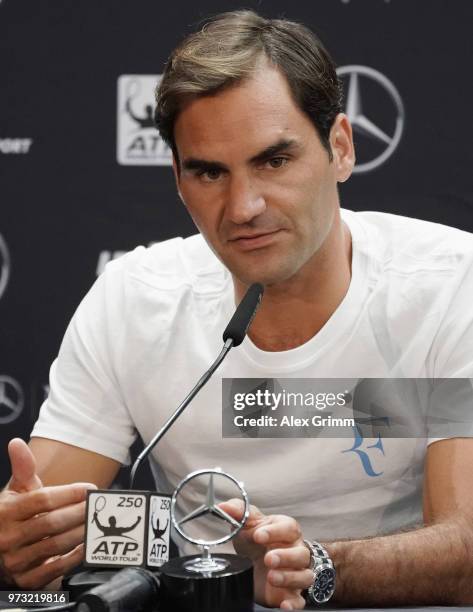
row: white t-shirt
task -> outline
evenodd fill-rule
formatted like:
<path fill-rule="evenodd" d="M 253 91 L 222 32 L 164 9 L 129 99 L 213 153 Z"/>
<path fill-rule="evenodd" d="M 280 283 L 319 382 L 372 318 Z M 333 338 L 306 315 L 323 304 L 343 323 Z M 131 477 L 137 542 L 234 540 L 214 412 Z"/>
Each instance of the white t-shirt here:
<path fill-rule="evenodd" d="M 352 280 L 347 294 L 326 325 L 303 346 L 283 352 L 264 352 L 247 337 L 240 347 L 233 349 L 216 373 L 152 453 L 151 464 L 160 490 L 170 492 L 186 474 L 197 469 L 219 466 L 245 482 L 251 502 L 267 513 L 283 513 L 298 519 L 306 537 L 328 541 L 333 538 L 370 536 L 421 523 L 423 463 L 428 439 L 388 438 L 368 449 L 369 441 L 363 447 L 370 460 L 362 462 L 360 453 L 350 451 L 354 441 L 346 438 L 256 439 L 222 439 L 221 378 L 262 378 L 471 377 L 473 373 L 473 235 L 437 224 L 376 212 L 355 213 L 343 210 L 343 217 L 350 229 L 353 241 Z M 50 392 L 31 435 L 60 440 L 127 463 L 136 428 L 146 445 L 220 352 L 223 332 L 235 308 L 231 277 L 198 234 L 188 239 L 176 238 L 147 248 L 141 247 L 109 264 L 81 303 L 70 324 L 50 374 Z M 189 492 L 184 501 L 188 507 L 197 502 Z M 225 489 L 216 493 L 225 499 Z"/>

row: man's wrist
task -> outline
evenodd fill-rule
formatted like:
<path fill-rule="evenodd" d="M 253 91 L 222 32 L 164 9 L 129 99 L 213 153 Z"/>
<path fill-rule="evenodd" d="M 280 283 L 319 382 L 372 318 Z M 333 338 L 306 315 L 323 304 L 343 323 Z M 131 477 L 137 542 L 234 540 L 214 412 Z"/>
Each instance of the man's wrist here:
<path fill-rule="evenodd" d="M 331 559 L 337 574 L 336 581 L 336 588 L 333 596 L 331 600 L 332 603 L 337 603 L 343 601 L 344 583 L 344 578 L 346 563 L 346 555 L 347 547 L 345 546 L 346 542 L 332 542 L 328 543 L 323 543 L 324 548 L 326 549 Z"/>

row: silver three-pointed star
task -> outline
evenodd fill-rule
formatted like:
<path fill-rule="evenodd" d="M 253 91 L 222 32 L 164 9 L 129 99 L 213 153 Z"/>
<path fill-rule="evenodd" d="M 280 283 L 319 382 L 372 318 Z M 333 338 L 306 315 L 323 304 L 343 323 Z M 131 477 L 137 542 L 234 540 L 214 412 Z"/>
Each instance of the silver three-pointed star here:
<path fill-rule="evenodd" d="M 0 424 L 7 424 L 17 419 L 23 410 L 24 402 L 24 397 L 22 389 L 16 380 L 6 375 L 0 375 Z"/>
<path fill-rule="evenodd" d="M 236 528 L 240 526 L 240 523 L 223 510 L 216 504 L 214 486 L 213 478 L 214 474 L 209 474 L 209 483 L 205 503 L 189 513 L 178 522 L 179 527 L 183 524 L 207 514 L 211 514 L 227 522 Z"/>
<path fill-rule="evenodd" d="M 346 109 L 346 113 L 355 131 L 374 139 L 379 140 L 388 145 L 392 143 L 392 138 L 383 131 L 362 113 L 362 105 L 359 84 L 359 73 L 353 72 L 350 76 L 347 99 Z"/>
<path fill-rule="evenodd" d="M 394 152 L 400 143 L 404 126 L 404 106 L 400 95 L 393 83 L 383 74 L 371 67 L 359 65 L 350 65 L 337 68 L 338 77 L 345 77 L 348 81 L 345 110 L 354 132 L 377 142 L 378 148 L 382 145 L 378 154 L 370 159 L 360 162 L 364 156 L 357 155 L 357 162 L 353 170 L 354 173 L 368 172 L 375 169 L 384 163 Z M 387 124 L 386 119 L 390 114 L 394 122 L 394 131 L 387 131 L 367 116 L 363 107 L 367 97 L 373 97 L 372 91 L 373 85 L 385 92 L 380 99 L 388 98 L 382 102 L 384 106 L 388 101 L 388 106 L 384 112 L 383 123 Z M 362 78 L 371 81 L 371 87 L 362 94 L 361 90 Z"/>

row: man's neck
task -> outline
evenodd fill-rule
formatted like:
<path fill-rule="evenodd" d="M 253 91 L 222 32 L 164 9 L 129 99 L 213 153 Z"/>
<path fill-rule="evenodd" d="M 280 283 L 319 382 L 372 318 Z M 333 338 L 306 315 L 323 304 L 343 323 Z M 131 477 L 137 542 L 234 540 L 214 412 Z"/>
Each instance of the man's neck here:
<path fill-rule="evenodd" d="M 352 252 L 351 235 L 348 228 L 337 214 L 329 234 L 321 248 L 305 266 L 299 271 L 298 275 L 283 283 L 266 287 L 263 300 L 249 331 L 250 338 L 257 347 L 266 351 L 283 351 L 301 346 L 320 331 L 338 307 L 347 293 L 351 279 L 351 266 Z M 234 279 L 236 301 L 240 301 L 247 287 Z"/>

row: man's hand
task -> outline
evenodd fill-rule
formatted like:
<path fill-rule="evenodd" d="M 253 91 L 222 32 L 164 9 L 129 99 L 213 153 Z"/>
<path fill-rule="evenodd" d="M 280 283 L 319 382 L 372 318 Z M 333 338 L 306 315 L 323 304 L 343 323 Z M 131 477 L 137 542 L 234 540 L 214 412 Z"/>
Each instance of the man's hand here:
<path fill-rule="evenodd" d="M 305 604 L 301 591 L 312 584 L 313 572 L 309 569 L 310 555 L 304 544 L 299 524 L 292 518 L 282 515 L 264 515 L 256 506 L 250 506 L 250 513 L 246 524 L 233 541 L 236 552 L 252 559 L 254 565 L 255 589 L 255 599 L 263 605 L 289 610 L 296 609 L 303 609 Z M 219 504 L 220 508 L 237 520 L 241 519 L 244 508 L 241 500 L 232 500 Z"/>
<path fill-rule="evenodd" d="M 97 487 L 89 483 L 77 483 L 61 486 L 44 487 L 36 471 L 35 458 L 26 443 L 20 439 L 12 439 L 8 447 L 12 471 L 12 478 L 0 495 L 0 575 L 3 579 L 21 588 L 39 589 L 76 566 L 83 559 L 83 548 L 86 490 Z"/>

